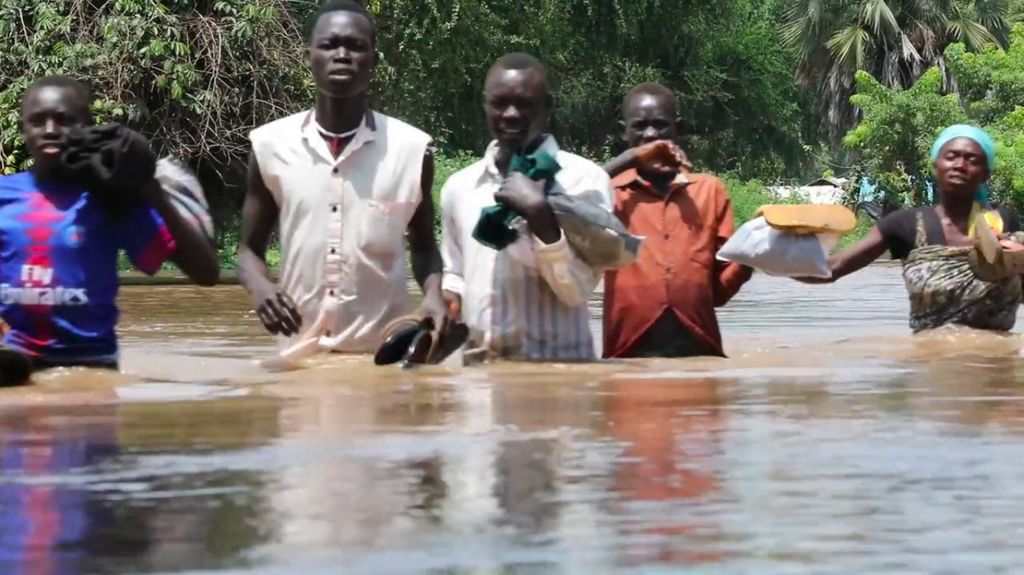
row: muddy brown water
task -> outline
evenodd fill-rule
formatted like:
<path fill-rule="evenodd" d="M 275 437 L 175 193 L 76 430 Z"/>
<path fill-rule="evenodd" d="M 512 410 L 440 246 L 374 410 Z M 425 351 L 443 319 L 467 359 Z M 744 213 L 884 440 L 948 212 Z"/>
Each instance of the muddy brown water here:
<path fill-rule="evenodd" d="M 906 324 L 907 302 L 897 267 L 875 266 L 834 286 L 810 286 L 758 275 L 720 315 L 730 358 L 629 362 L 583 366 L 502 364 L 471 369 L 443 366 L 408 371 L 373 367 L 367 358 L 329 357 L 304 370 L 273 374 L 255 363 L 273 350 L 237 286 L 204 290 L 188 287 L 127 288 L 122 292 L 124 365 L 120 374 L 74 370 L 45 373 L 32 388 L 0 391 L 0 574 L 184 572 L 514 574 L 553 573 L 1018 573 L 1024 565 L 1024 402 L 1020 337 L 951 330 L 912 338 Z"/>

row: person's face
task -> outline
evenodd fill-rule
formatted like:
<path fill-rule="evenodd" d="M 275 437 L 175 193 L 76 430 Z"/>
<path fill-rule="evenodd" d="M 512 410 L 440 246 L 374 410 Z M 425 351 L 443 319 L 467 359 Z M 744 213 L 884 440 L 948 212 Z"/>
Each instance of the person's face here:
<path fill-rule="evenodd" d="M 519 150 L 533 141 L 543 133 L 546 127 L 548 114 L 548 92 L 546 82 L 542 73 L 534 69 L 512 70 L 496 68 L 489 74 L 485 87 L 485 110 L 491 132 L 501 146 L 513 150 Z"/>
<path fill-rule="evenodd" d="M 60 164 L 60 156 L 66 136 L 74 129 L 84 127 L 88 122 L 88 103 L 72 90 L 68 88 L 48 86 L 34 90 L 28 94 L 22 106 L 21 116 L 22 134 L 27 147 L 33 159 L 34 169 L 39 174 L 53 174 L 58 171 Z"/>
<path fill-rule="evenodd" d="M 348 11 L 336 11 L 322 15 L 315 25 L 308 50 L 308 60 L 318 91 L 330 97 L 349 98 L 368 91 L 376 61 L 376 55 L 370 21 L 362 15 Z"/>
<path fill-rule="evenodd" d="M 935 163 L 935 167 L 940 189 L 945 194 L 952 194 L 957 197 L 969 198 L 973 196 L 978 187 L 985 183 L 989 176 L 989 170 L 987 164 L 987 158 L 982 149 L 976 142 L 968 138 L 957 138 L 947 143 L 940 151 Z"/>
<path fill-rule="evenodd" d="M 673 103 L 665 98 L 646 94 L 641 94 L 628 100 L 625 112 L 624 125 L 624 138 L 630 147 L 634 147 L 660 140 L 667 140 L 676 141 L 677 135 L 675 112 Z"/>

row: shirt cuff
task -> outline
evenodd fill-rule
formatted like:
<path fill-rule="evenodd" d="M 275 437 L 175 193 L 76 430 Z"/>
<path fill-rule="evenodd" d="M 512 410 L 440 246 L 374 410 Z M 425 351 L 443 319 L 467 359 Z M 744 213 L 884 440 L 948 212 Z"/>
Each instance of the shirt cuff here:
<path fill-rule="evenodd" d="M 549 263 L 555 262 L 564 261 L 570 258 L 572 254 L 571 249 L 567 241 L 564 233 L 559 228 L 559 239 L 550 244 L 544 243 L 541 239 L 534 235 L 532 236 L 534 253 L 538 260 Z"/>
<path fill-rule="evenodd" d="M 461 276 L 449 273 L 445 273 L 442 277 L 442 283 L 441 285 L 442 289 L 457 294 L 461 297 L 464 295 L 465 289 L 465 281 Z"/>
<path fill-rule="evenodd" d="M 720 271 L 718 277 L 718 286 L 715 303 L 716 307 L 724 306 L 732 298 L 751 277 L 754 269 L 735 263 L 727 263 Z"/>
<path fill-rule="evenodd" d="M 176 242 L 165 225 L 161 225 L 157 233 L 157 237 L 152 240 L 140 255 L 135 263 L 137 269 L 145 274 L 149 276 L 155 275 L 174 253 L 176 249 Z"/>

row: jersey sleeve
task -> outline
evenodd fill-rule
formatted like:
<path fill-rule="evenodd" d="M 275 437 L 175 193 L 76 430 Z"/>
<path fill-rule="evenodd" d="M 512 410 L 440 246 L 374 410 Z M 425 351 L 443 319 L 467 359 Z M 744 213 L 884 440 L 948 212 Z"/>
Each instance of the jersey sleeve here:
<path fill-rule="evenodd" d="M 124 250 L 135 268 L 148 275 L 154 275 L 175 251 L 175 242 L 168 228 L 156 209 L 146 204 L 135 210 L 118 222 L 118 243 L 120 248 Z"/>

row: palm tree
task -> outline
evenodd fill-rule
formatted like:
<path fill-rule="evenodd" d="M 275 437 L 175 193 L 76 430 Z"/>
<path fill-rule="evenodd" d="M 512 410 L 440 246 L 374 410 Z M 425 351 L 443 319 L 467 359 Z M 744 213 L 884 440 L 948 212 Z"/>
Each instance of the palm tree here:
<path fill-rule="evenodd" d="M 884 85 L 893 88 L 909 88 L 929 67 L 938 66 L 943 72 L 947 88 L 954 88 L 952 81 L 945 73 L 943 53 L 948 45 L 961 41 L 972 52 L 990 44 L 1006 47 L 1009 35 L 1008 0 L 788 0 L 782 31 L 783 40 L 798 52 L 797 80 L 804 86 L 818 85 L 821 107 L 830 136 L 835 143 L 856 121 L 856 112 L 849 101 L 854 89 L 854 74 L 858 69 L 867 71 Z"/>

